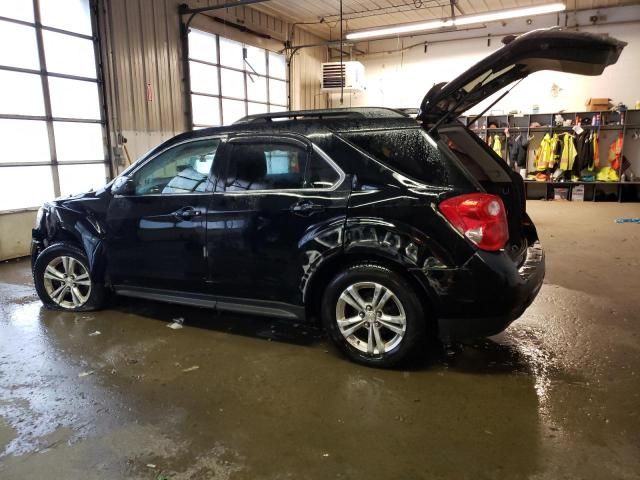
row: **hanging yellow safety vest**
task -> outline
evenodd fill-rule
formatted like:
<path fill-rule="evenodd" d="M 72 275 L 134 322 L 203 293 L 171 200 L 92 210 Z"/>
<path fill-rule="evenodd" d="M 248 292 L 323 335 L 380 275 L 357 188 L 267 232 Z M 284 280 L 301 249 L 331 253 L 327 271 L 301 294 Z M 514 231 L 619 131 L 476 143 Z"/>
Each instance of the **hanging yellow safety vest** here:
<path fill-rule="evenodd" d="M 551 148 L 551 136 L 547 133 L 543 138 L 540 144 L 535 160 L 535 166 L 537 171 L 545 171 L 548 167 L 553 155 Z"/>
<path fill-rule="evenodd" d="M 568 133 L 563 133 L 563 145 L 560 163 L 560 169 L 564 171 L 571 170 L 573 166 L 575 158 L 577 154 L 573 136 Z"/>
<path fill-rule="evenodd" d="M 560 160 L 558 145 L 560 141 L 558 134 L 554 133 L 551 139 L 550 144 L 550 157 L 548 161 L 548 168 L 553 169 L 558 161 Z"/>
<path fill-rule="evenodd" d="M 494 136 L 492 149 L 495 151 L 498 156 L 502 156 L 502 146 L 500 138 L 498 134 L 494 135 Z"/>

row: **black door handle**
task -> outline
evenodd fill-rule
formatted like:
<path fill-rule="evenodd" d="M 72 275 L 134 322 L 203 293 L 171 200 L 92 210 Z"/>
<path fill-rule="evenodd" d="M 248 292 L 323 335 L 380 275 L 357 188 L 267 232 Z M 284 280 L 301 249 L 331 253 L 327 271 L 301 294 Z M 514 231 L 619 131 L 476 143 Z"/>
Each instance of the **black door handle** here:
<path fill-rule="evenodd" d="M 191 206 L 187 206 L 189 207 L 184 207 L 180 209 L 174 213 L 175 216 L 182 220 L 188 220 L 196 216 L 200 216 L 202 212 L 199 210 Z"/>
<path fill-rule="evenodd" d="M 323 205 L 317 204 L 307 200 L 303 200 L 296 203 L 291 206 L 291 211 L 297 214 L 302 215 L 310 215 L 316 212 L 324 210 L 325 208 Z"/>

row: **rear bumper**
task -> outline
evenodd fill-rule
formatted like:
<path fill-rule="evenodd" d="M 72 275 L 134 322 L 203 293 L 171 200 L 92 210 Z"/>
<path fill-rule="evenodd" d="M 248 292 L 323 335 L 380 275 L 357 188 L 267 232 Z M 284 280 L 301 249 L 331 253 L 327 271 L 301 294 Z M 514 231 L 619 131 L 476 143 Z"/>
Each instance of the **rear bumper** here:
<path fill-rule="evenodd" d="M 479 252 L 467 263 L 463 277 L 466 281 L 456 289 L 459 293 L 455 307 L 443 312 L 438 321 L 439 338 L 444 341 L 451 341 L 490 336 L 502 331 L 523 314 L 536 297 L 542 285 L 545 273 L 545 259 L 544 252 L 539 242 L 536 242 L 527 249 L 525 261 L 518 269 L 505 253 Z"/>

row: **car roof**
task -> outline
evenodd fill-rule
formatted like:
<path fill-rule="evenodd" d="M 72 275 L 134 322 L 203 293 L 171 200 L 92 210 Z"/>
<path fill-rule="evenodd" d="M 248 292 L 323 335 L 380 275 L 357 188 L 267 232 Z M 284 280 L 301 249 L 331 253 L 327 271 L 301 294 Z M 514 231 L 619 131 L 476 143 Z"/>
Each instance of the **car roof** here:
<path fill-rule="evenodd" d="M 263 133 L 281 133 L 287 131 L 305 135 L 329 130 L 340 131 L 359 130 L 373 128 L 418 126 L 415 118 L 398 109 L 379 107 L 359 107 L 351 108 L 291 111 L 253 115 L 245 117 L 228 126 L 202 128 L 191 132 L 186 132 L 179 137 L 194 138 L 215 135 L 246 132 Z"/>
<path fill-rule="evenodd" d="M 304 119 L 314 119 L 318 121 L 328 120 L 340 118 L 347 119 L 380 118 L 401 118 L 409 116 L 406 113 L 398 109 L 382 107 L 352 107 L 348 108 L 320 109 L 290 111 L 267 113 L 245 116 L 233 124 L 242 124 L 258 122 L 267 122 L 291 120 Z"/>

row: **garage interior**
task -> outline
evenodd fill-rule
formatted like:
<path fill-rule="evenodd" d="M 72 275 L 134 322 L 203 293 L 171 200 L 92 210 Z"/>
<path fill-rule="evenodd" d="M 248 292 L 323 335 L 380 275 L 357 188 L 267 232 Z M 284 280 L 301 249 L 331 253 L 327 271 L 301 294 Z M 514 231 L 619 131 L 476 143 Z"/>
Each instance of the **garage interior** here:
<path fill-rule="evenodd" d="M 69 479 L 491 478 L 534 479 L 581 478 L 637 478 L 640 471 L 640 328 L 637 304 L 640 226 L 640 2 L 620 0 L 569 0 L 559 3 L 540 0 L 332 0 L 324 2 L 276 0 L 17 0 L 0 2 L 0 158 L 0 479 L 62 478 Z M 30 263 L 31 233 L 40 205 L 53 199 L 100 188 L 157 145 L 182 132 L 231 124 L 247 115 L 303 110 L 376 106 L 400 109 L 415 117 L 422 98 L 434 84 L 449 81 L 503 45 L 503 37 L 550 26 L 611 36 L 628 43 L 617 62 L 597 77 L 546 71 L 528 76 L 505 98 L 491 97 L 464 114 L 474 132 L 508 163 L 512 136 L 527 135 L 531 146 L 523 165 L 513 166 L 524 178 L 529 212 L 546 252 L 546 280 L 534 304 L 502 334 L 476 341 L 431 345 L 419 359 L 402 369 L 380 370 L 345 362 L 318 328 L 280 320 L 114 296 L 103 311 L 76 313 L 44 309 L 34 290 Z M 558 178 L 538 167 L 536 155 L 546 135 L 581 127 L 598 131 L 600 153 L 594 169 L 579 178 Z"/>

